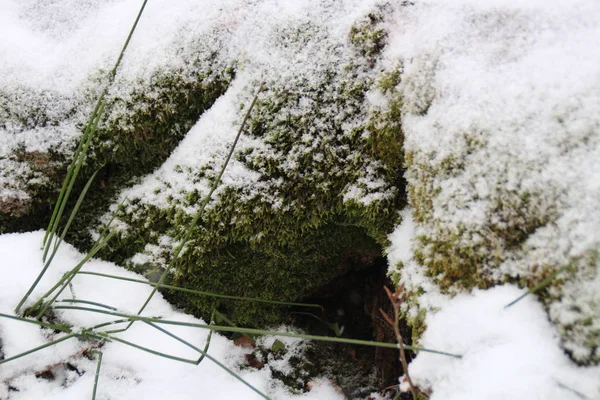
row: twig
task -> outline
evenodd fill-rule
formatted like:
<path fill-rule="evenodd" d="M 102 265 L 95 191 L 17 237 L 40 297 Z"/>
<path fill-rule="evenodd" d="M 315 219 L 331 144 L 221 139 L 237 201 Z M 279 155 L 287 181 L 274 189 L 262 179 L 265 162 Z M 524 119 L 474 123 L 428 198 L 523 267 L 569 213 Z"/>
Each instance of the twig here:
<path fill-rule="evenodd" d="M 418 394 L 420 391 L 416 388 L 411 379 L 408 370 L 408 364 L 406 358 L 403 340 L 399 328 L 400 311 L 400 306 L 405 299 L 406 295 L 402 293 L 403 289 L 403 285 L 400 285 L 394 294 L 385 285 L 384 288 L 389 299 L 392 304 L 394 312 L 394 318 L 391 317 L 381 309 L 379 310 L 387 323 L 391 325 L 394 330 L 398 344 L 400 355 L 400 360 L 412 393 L 413 399 L 418 400 Z"/>

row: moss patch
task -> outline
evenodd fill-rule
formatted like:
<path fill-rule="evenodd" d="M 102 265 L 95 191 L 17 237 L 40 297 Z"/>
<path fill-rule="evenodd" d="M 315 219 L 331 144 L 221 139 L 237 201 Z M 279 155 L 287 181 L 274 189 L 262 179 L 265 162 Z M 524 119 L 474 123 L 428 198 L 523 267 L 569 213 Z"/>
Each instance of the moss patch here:
<path fill-rule="evenodd" d="M 402 146 L 403 134 L 398 120 L 400 99 L 395 88 L 399 75 L 396 71 L 383 76 L 373 69 L 372 61 L 368 56 L 348 58 L 341 52 L 342 66 L 326 66 L 310 79 L 300 76 L 283 82 L 267 77 L 264 91 L 250 116 L 245 134 L 262 145 L 240 148 L 235 159 L 258 176 L 258 183 L 244 186 L 223 186 L 204 214 L 170 277 L 170 283 L 199 290 L 242 296 L 291 301 L 309 296 L 315 289 L 349 270 L 352 260 L 361 259 L 366 263 L 387 244 L 387 236 L 399 221 L 397 211 L 406 204 L 402 174 L 403 155 Z M 197 205 L 204 194 L 193 186 L 198 182 L 212 182 L 217 171 L 210 165 L 200 165 L 196 169 L 176 167 L 172 172 L 190 183 L 174 194 L 168 182 L 159 183 L 155 191 L 165 197 L 170 206 L 162 209 L 139 198 L 128 200 L 117 217 L 126 227 L 106 252 L 107 256 L 153 278 L 169 263 L 174 246 L 184 234 L 192 217 L 187 210 Z M 216 302 L 211 299 L 165 292 L 169 299 L 189 312 L 207 318 L 215 306 L 236 324 L 263 326 L 280 321 L 283 315 L 281 308 L 238 302 Z M 320 32 L 319 28 L 304 24 L 298 29 L 289 29 L 281 33 L 285 46 L 297 46 Z M 397 101 L 387 109 L 369 109 L 366 95 L 372 88 L 383 92 Z M 240 120 L 246 106 L 241 104 Z"/>

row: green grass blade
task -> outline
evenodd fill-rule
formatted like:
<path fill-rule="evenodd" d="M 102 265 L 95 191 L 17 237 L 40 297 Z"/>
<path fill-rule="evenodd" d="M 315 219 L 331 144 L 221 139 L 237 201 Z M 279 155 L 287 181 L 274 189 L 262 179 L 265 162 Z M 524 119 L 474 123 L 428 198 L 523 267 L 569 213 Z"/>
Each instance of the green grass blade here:
<path fill-rule="evenodd" d="M 196 365 L 199 365 L 205 358 L 209 349 L 212 337 L 214 331 L 210 330 L 207 336 L 207 339 L 204 347 L 202 351 L 201 355 L 196 362 Z"/>
<path fill-rule="evenodd" d="M 202 356 L 198 363 L 198 365 L 200 361 L 204 356 L 216 364 L 227 372 L 236 379 L 267 400 L 271 400 L 268 396 L 264 394 L 259 390 L 246 381 L 240 376 L 223 364 L 207 353 L 206 350 L 207 346 L 205 346 L 204 352 L 192 344 L 186 341 L 171 333 L 165 329 L 158 326 L 152 323 L 153 322 L 144 321 L 149 325 L 173 338 L 181 343 L 186 345 L 202 354 Z"/>
<path fill-rule="evenodd" d="M 70 227 L 74 219 L 74 218 L 78 211 L 93 181 L 100 170 L 96 170 L 92 176 L 88 180 L 85 186 L 80 194 L 76 203 L 62 232 L 56 244 L 55 244 L 53 252 L 55 253 L 58 249 Z"/>
<path fill-rule="evenodd" d="M 101 97 L 99 100 L 100 106 L 99 105 L 98 115 L 92 115 L 91 120 L 92 124 L 88 134 L 81 139 L 85 142 L 79 154 L 73 156 L 76 160 L 72 174 L 67 186 L 61 202 L 57 203 L 58 211 L 55 216 L 55 218 L 51 227 L 50 232 L 45 245 L 43 256 L 44 261 L 51 245 L 52 240 L 57 230 L 69 197 L 83 163 L 92 139 L 97 129 L 97 127 L 104 109 L 104 104 Z"/>
<path fill-rule="evenodd" d="M 54 255 L 52 255 L 48 261 L 47 260 L 45 264 L 41 271 L 36 278 L 34 282 L 30 287 L 24 296 L 19 302 L 16 307 L 14 311 L 18 314 L 19 313 L 21 308 L 25 303 L 35 288 L 41 280 L 45 273 L 49 267 L 53 259 Z"/>
<path fill-rule="evenodd" d="M 50 289 L 36 302 L 29 308 L 33 310 L 38 309 L 45 300 L 63 283 L 68 279 L 70 274 L 74 271 L 74 269 L 63 275 L 63 277 Z M 93 246 L 92 249 L 93 254 L 88 259 L 92 257 L 100 250 L 95 250 L 105 238 L 109 235 L 109 231 L 112 224 L 115 219 L 118 208 L 113 212 L 109 221 L 103 229 Z M 41 275 L 37 276 L 41 279 L 41 277 L 50 264 L 54 256 L 54 253 L 47 262 Z M 123 204 L 127 200 L 124 199 L 119 206 Z M 107 241 L 106 240 L 100 249 L 105 246 Z M 20 303 L 18 307 L 19 308 L 23 305 Z M 18 312 L 18 309 L 15 311 Z"/>
<path fill-rule="evenodd" d="M 44 349 L 48 347 L 52 346 L 76 336 L 77 335 L 73 333 L 53 341 L 47 343 L 43 345 L 29 350 L 11 357 L 0 360 L 0 365 L 14 360 L 22 357 L 36 352 Z"/>
<path fill-rule="evenodd" d="M 83 156 L 79 156 L 71 179 L 64 194 L 62 203 L 57 203 L 58 211 L 55 216 L 54 214 L 55 219 L 50 230 L 49 236 L 45 237 L 46 241 L 42 260 L 45 261 L 49 249 L 51 245 L 52 241 L 68 199 L 70 193 L 73 187 L 76 177 L 83 162 Z M 52 261 L 53 257 L 57 250 L 57 246 L 55 246 L 55 250 L 36 279 L 16 307 L 15 312 L 18 313 L 23 305 L 31 294 L 46 272 Z M 82 150 L 83 154 L 87 151 L 92 136 L 88 136 L 87 141 Z M 102 112 L 103 109 L 103 105 L 99 107 Z M 97 120 L 95 126 L 97 126 Z"/>
<path fill-rule="evenodd" d="M 122 319 L 120 319 L 107 322 L 96 325 L 90 328 L 90 330 L 95 330 L 104 327 L 122 323 L 129 323 L 131 319 L 125 318 Z M 108 331 L 104 333 L 109 333 L 112 331 Z"/>
<path fill-rule="evenodd" d="M 103 332 L 95 333 L 92 332 L 88 333 L 88 337 L 94 337 L 100 340 L 106 340 L 115 341 L 146 352 L 155 355 L 165 358 L 173 360 L 190 364 L 196 364 L 196 359 L 193 360 L 174 356 L 151 349 L 128 341 L 108 334 Z"/>
<path fill-rule="evenodd" d="M 86 311 L 127 318 L 133 321 L 152 322 L 154 323 L 197 328 L 226 332 L 236 332 L 244 334 L 289 337 L 320 341 L 343 343 L 376 347 L 392 348 L 397 349 L 398 343 L 388 343 L 371 341 L 336 337 L 332 337 L 285 332 L 263 330 L 250 328 L 235 327 L 183 322 L 151 317 L 147 317 L 91 308 L 72 306 L 55 306 L 54 309 L 65 309 Z M 417 352 L 422 351 L 458 358 L 463 356 L 441 351 L 414 346 L 404 345 L 405 349 Z"/>
<path fill-rule="evenodd" d="M 111 231 L 85 256 L 83 260 L 78 263 L 68 274 L 65 274 L 57 284 L 58 285 L 62 284 L 62 286 L 54 296 L 43 306 L 41 308 L 36 318 L 40 318 L 45 312 L 68 286 L 69 284 L 85 263 L 101 250 L 112 237 L 114 235 L 114 231 Z M 46 297 L 42 297 L 43 301 Z"/>
<path fill-rule="evenodd" d="M 53 324 L 40 321 L 33 319 L 25 318 L 11 315 L 2 313 L 0 313 L 0 317 L 11 319 L 23 322 L 34 324 L 42 327 L 49 328 L 55 330 L 64 332 L 69 333 L 71 332 L 71 327 L 65 324 Z"/>
<path fill-rule="evenodd" d="M 287 302 L 245 297 L 225 295 L 209 292 L 196 290 L 165 284 L 159 284 L 158 287 L 163 289 L 167 289 L 205 296 L 234 300 L 254 302 L 286 306 L 310 307 L 322 309 L 322 306 L 317 304 Z M 146 280 L 138 279 L 115 275 L 101 273 L 88 271 L 80 271 L 78 275 L 87 275 L 96 276 L 143 284 L 153 286 L 157 284 Z"/>
<path fill-rule="evenodd" d="M 108 77 L 108 80 L 101 94 L 91 115 L 81 140 L 77 148 L 72 161 L 69 167 L 60 193 L 43 240 L 43 244 L 44 250 L 42 260 L 46 263 L 46 258 L 53 238 L 56 232 L 66 205 L 70 194 L 80 169 L 85 159 L 86 154 L 92 139 L 96 132 L 98 124 L 104 111 L 104 98 L 107 93 L 110 86 L 113 82 L 117 71 L 145 8 L 148 0 L 144 0 L 133 25 L 127 37 L 115 64 Z M 29 296 L 47 269 L 47 266 L 42 272 L 32 287 L 20 302 L 16 309 L 18 312 Z M 61 244 L 57 241 L 57 245 Z"/>
<path fill-rule="evenodd" d="M 147 306 L 156 292 L 158 291 L 159 285 L 163 284 L 166 277 L 169 272 L 174 266 L 176 261 L 184 247 L 191 237 L 193 231 L 205 208 L 218 186 L 235 150 L 235 148 L 244 129 L 250 114 L 254 106 L 263 87 L 263 83 L 261 83 L 257 92 L 241 124 L 234 141 L 218 175 L 209 192 L 204 198 L 187 231 L 180 244 L 175 251 L 171 261 L 155 285 L 152 291 L 138 312 L 138 314 L 141 314 Z M 127 329 L 132 325 L 130 324 L 126 329 Z"/>
<path fill-rule="evenodd" d="M 59 208 L 62 203 L 68 185 L 72 177 L 75 166 L 77 163 L 84 144 L 85 143 L 95 117 L 101 105 L 101 101 L 98 101 L 91 115 L 90 119 L 86 125 L 84 132 L 67 170 L 67 174 L 63 182 L 57 203 L 56 203 L 48 226 L 45 233 L 42 244 L 45 247 L 53 227 L 55 223 Z M 43 259 L 45 262 L 46 251 L 44 251 Z"/>
<path fill-rule="evenodd" d="M 552 282 L 558 275 L 564 271 L 572 267 L 570 265 L 561 268 L 556 271 L 550 276 L 539 283 L 522 295 L 508 304 L 504 307 L 505 309 L 510 307 L 517 303 L 527 296 L 534 293 L 543 288 Z"/>
<path fill-rule="evenodd" d="M 113 82 L 118 69 L 145 8 L 148 0 L 144 0 L 131 29 L 121 50 L 113 68 L 109 74 L 107 83 L 102 92 L 91 115 L 81 140 L 76 151 L 72 162 L 69 168 L 65 179 L 56 205 L 54 210 L 47 230 L 43 240 L 43 245 L 46 246 L 49 240 L 48 239 L 52 237 L 59 220 L 61 212 L 59 211 L 68 198 L 68 193 L 67 188 L 75 179 L 79 170 L 75 168 L 79 160 L 84 161 L 79 155 L 85 156 L 88 148 L 83 146 L 83 142 L 89 143 L 96 130 L 98 123 L 103 112 L 104 104 L 103 100 L 110 86 Z M 44 262 L 47 250 L 45 250 L 43 258 Z"/>
<path fill-rule="evenodd" d="M 94 350 L 93 353 L 98 354 L 98 358 L 96 370 L 94 378 L 94 383 L 92 395 L 92 400 L 96 400 L 97 385 L 98 383 L 100 370 L 102 362 L 103 353 L 100 351 Z"/>
<path fill-rule="evenodd" d="M 55 285 L 42 295 L 40 299 L 33 304 L 28 310 L 38 310 L 41 308 L 45 308 L 41 306 L 51 294 L 64 283 L 63 287 L 54 298 L 55 299 L 66 287 L 71 281 L 75 275 L 76 272 L 80 270 L 84 263 L 93 257 L 98 251 L 102 249 L 107 242 L 113 235 L 109 233 L 106 237 L 102 238 L 102 236 L 98 239 L 96 243 L 90 252 L 85 256 L 83 260 L 78 263 L 74 268 L 63 275 Z M 42 311 L 38 316 L 39 318 L 43 313 Z"/>
<path fill-rule="evenodd" d="M 63 300 L 58 300 L 57 303 L 78 303 L 83 304 L 92 305 L 108 309 L 115 311 L 117 311 L 117 308 L 101 303 L 92 301 L 76 299 L 61 299 Z"/>
<path fill-rule="evenodd" d="M 38 275 L 36 279 L 29 289 L 25 296 L 20 301 L 15 310 L 18 313 L 20 309 L 37 285 L 44 275 L 50 265 L 56 254 L 60 245 L 64 238 L 78 210 L 81 205 L 86 194 L 93 180 L 99 171 L 97 170 L 88 181 L 81 193 L 65 227 L 59 239 L 56 243 L 52 252 L 49 260 L 45 264 L 43 269 Z M 43 259 L 44 261 L 46 257 L 46 253 L 44 253 Z M 48 244 L 51 242 L 52 238 L 50 238 Z M 50 247 L 48 246 L 46 249 Z"/>

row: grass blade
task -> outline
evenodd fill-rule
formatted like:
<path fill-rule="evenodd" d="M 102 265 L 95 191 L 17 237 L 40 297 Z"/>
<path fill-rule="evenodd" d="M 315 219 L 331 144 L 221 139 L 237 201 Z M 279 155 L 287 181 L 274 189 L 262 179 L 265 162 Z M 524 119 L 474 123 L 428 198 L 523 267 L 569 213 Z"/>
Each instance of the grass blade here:
<path fill-rule="evenodd" d="M 263 299 L 226 295 L 203 291 L 196 290 L 165 284 L 159 284 L 158 287 L 161 288 L 184 292 L 199 295 L 234 300 L 256 302 L 263 303 L 286 306 L 294 306 L 303 307 L 322 308 L 322 306 L 317 304 L 303 303 L 298 303 L 281 301 L 267 300 Z M 80 271 L 78 275 L 87 275 L 96 276 L 143 284 L 152 286 L 156 286 L 158 284 L 146 280 L 131 278 L 115 275 L 101 273 L 88 271 Z"/>
<path fill-rule="evenodd" d="M 36 352 L 57 344 L 63 341 L 67 340 L 76 336 L 77 335 L 72 333 L 68 335 L 40 346 L 29 350 L 11 357 L 0 360 L 0 365 L 14 360 L 22 357 Z"/>
<path fill-rule="evenodd" d="M 56 287 L 62 284 L 62 286 L 50 301 L 46 302 L 46 304 L 42 306 L 36 317 L 38 320 L 68 286 L 71 281 L 87 261 L 91 259 L 94 255 L 102 249 L 115 233 L 112 231 L 107 234 L 105 238 L 99 243 L 85 256 L 83 260 L 78 263 L 70 272 L 64 275 L 50 292 L 51 294 Z M 42 297 L 42 301 L 47 297 Z"/>
<path fill-rule="evenodd" d="M 250 114 L 255 105 L 259 95 L 263 87 L 263 83 L 261 83 L 257 92 L 241 124 L 234 141 L 218 175 L 209 192 L 204 198 L 187 231 L 180 244 L 175 251 L 171 261 L 155 285 L 152 291 L 138 312 L 138 315 L 142 313 L 149 303 L 156 292 L 158 291 L 159 285 L 163 284 L 166 277 L 169 272 L 174 266 L 176 261 L 184 247 L 191 237 L 193 231 L 205 208 L 218 186 L 235 150 L 235 148 L 244 129 Z M 130 324 L 126 329 L 127 329 L 132 325 Z"/>
<path fill-rule="evenodd" d="M 192 360 L 184 358 L 174 356 L 151 349 L 128 341 L 108 334 L 103 332 L 95 333 L 91 332 L 87 334 L 90 337 L 94 337 L 100 340 L 106 340 L 115 341 L 143 351 L 148 353 L 172 360 L 186 363 L 191 364 L 196 364 L 196 360 Z"/>
<path fill-rule="evenodd" d="M 144 0 L 131 29 L 121 50 L 113 69 L 109 73 L 108 80 L 101 94 L 91 115 L 81 140 L 76 150 L 72 161 L 68 169 L 67 174 L 62 186 L 61 190 L 42 243 L 44 250 L 42 260 L 46 263 L 46 258 L 53 238 L 57 230 L 61 217 L 78 174 L 86 156 L 91 141 L 97 130 L 97 127 L 103 113 L 105 105 L 104 100 L 110 86 L 113 82 L 117 71 L 145 8 L 148 0 Z M 16 308 L 17 314 L 35 288 L 45 273 L 50 263 L 48 262 L 32 286 L 19 303 Z M 55 250 L 60 245 L 60 241 L 56 241 Z"/>
<path fill-rule="evenodd" d="M 23 322 L 34 324 L 42 327 L 49 328 L 55 330 L 64 332 L 69 333 L 71 332 L 71 327 L 65 324 L 53 324 L 40 321 L 33 319 L 25 318 L 11 315 L 2 313 L 0 313 L 0 317 L 11 319 Z"/>
<path fill-rule="evenodd" d="M 57 213 L 53 214 L 54 218 L 53 222 L 50 226 L 50 231 L 46 239 L 44 251 L 42 259 L 45 260 L 55 234 L 57 230 L 65 208 L 79 172 L 82 166 L 92 139 L 97 129 L 97 127 L 104 109 L 103 94 L 99 100 L 96 109 L 98 109 L 97 114 L 92 114 L 86 130 L 87 136 L 85 133 L 81 140 L 85 143 L 78 154 L 74 155 L 74 162 L 71 177 L 67 185 L 61 202 L 57 202 L 56 206 L 58 209 Z M 60 194 L 58 199 L 61 199 Z"/>
<path fill-rule="evenodd" d="M 90 129 L 91 129 L 92 123 L 100 107 L 101 103 L 102 102 L 98 101 L 92 113 L 78 146 L 74 153 L 72 161 L 67 170 L 67 174 L 63 182 L 60 193 L 48 226 L 43 239 L 42 244 L 45 247 L 53 227 L 55 223 L 60 206 L 61 205 L 69 183 L 70 183 L 74 170 L 75 166 L 77 163 Z M 43 259 L 45 262 L 46 253 L 44 251 Z"/>
<path fill-rule="evenodd" d="M 571 268 L 571 265 L 560 268 L 556 271 L 550 276 L 539 283 L 522 295 L 508 304 L 504 307 L 505 309 L 510 307 L 517 303 L 527 296 L 534 293 L 543 288 L 549 284 L 562 272 Z"/>
<path fill-rule="evenodd" d="M 205 356 L 210 360 L 226 371 L 236 379 L 267 400 L 271 400 L 268 396 L 264 394 L 256 388 L 246 381 L 240 376 L 223 364 L 207 353 L 201 350 L 192 344 L 186 341 L 171 333 L 165 329 L 158 326 L 150 322 L 144 321 L 149 325 L 173 338 L 178 341 L 201 353 L 202 355 L 201 359 L 198 362 Z"/>
<path fill-rule="evenodd" d="M 56 302 L 59 303 L 78 303 L 83 304 L 92 305 L 108 309 L 115 311 L 117 311 L 117 308 L 97 302 L 84 300 L 74 299 L 63 299 Z"/>
<path fill-rule="evenodd" d="M 392 348 L 397 349 L 398 343 L 389 343 L 343 338 L 303 334 L 288 332 L 272 331 L 248 328 L 212 325 L 185 322 L 169 320 L 159 318 L 147 317 L 91 308 L 72 306 L 55 306 L 54 309 L 65 309 L 86 311 L 127 318 L 133 321 L 152 322 L 158 324 L 164 324 L 214 330 L 224 332 L 236 332 L 244 334 L 257 335 L 266 335 L 298 338 L 312 340 L 362 345 L 376 347 Z M 457 358 L 461 358 L 463 356 L 441 351 L 414 346 L 404 345 L 405 349 L 417 352 L 422 351 Z"/>
<path fill-rule="evenodd" d="M 95 350 L 93 353 L 98 354 L 98 358 L 96 370 L 94 378 L 94 383 L 92 395 L 92 400 L 95 400 L 96 398 L 97 387 L 99 376 L 102 361 L 103 353 L 100 351 Z"/>
<path fill-rule="evenodd" d="M 54 247 L 53 253 L 55 253 L 58 249 L 70 227 L 74 219 L 74 218 L 78 211 L 93 181 L 97 175 L 99 171 L 99 169 L 94 172 L 94 173 L 88 180 L 85 186 L 80 194 L 76 203 L 62 232 L 57 242 Z"/>

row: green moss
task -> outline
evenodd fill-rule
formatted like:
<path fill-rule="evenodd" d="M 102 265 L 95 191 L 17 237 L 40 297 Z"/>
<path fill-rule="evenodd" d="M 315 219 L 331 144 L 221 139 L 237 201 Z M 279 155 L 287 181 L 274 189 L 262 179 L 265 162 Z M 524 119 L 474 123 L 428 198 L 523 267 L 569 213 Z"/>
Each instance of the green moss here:
<path fill-rule="evenodd" d="M 195 79 L 184 79 L 181 71 L 158 72 L 151 81 L 151 86 L 140 89 L 124 99 L 115 97 L 110 98 L 107 106 L 109 110 L 125 110 L 114 117 L 109 111 L 105 115 L 104 119 L 94 139 L 88 160 L 79 180 L 80 184 L 98 168 L 100 171 L 74 223 L 72 233 L 68 239 L 74 245 L 85 248 L 90 245 L 89 227 L 94 226 L 98 217 L 105 211 L 119 190 L 136 182 L 138 178 L 150 173 L 164 162 L 205 110 L 209 108 L 219 96 L 224 93 L 233 76 L 231 69 L 216 73 L 199 74 Z"/>
<path fill-rule="evenodd" d="M 558 215 L 556 210 L 546 205 L 541 194 L 533 192 L 521 192 L 506 190 L 496 195 L 495 206 L 488 211 L 488 221 L 480 226 L 470 227 L 462 224 L 446 225 L 433 216 L 433 200 L 439 193 L 440 189 L 433 183 L 460 176 L 464 172 L 465 160 L 451 155 L 435 166 L 424 163 L 415 163 L 413 153 L 406 156 L 406 164 L 410 171 L 412 183 L 409 187 L 409 199 L 414 208 L 415 221 L 428 227 L 428 234 L 417 237 L 417 247 L 415 251 L 415 259 L 426 268 L 428 274 L 444 292 L 452 288 L 458 289 L 487 288 L 501 281 L 492 277 L 493 270 L 505 261 L 507 255 L 522 248 L 528 238 L 538 229 L 555 220 Z M 465 157 L 484 144 L 479 137 L 464 135 L 467 151 Z M 540 273 L 533 272 L 526 277 L 527 285 L 534 285 L 546 276 L 540 269 Z"/>
<path fill-rule="evenodd" d="M 349 40 L 360 53 L 363 57 L 372 58 L 380 54 L 386 44 L 387 38 L 387 33 L 382 25 L 386 11 L 389 7 L 386 5 L 378 7 L 375 11 L 368 14 L 361 20 L 350 28 Z"/>
<path fill-rule="evenodd" d="M 30 197 L 26 199 L 16 198 L 5 198 L 0 201 L 0 233 L 33 231 L 42 228 L 48 219 L 51 212 L 54 200 L 58 193 L 58 186 L 65 176 L 63 168 L 66 163 L 63 155 L 51 149 L 46 152 L 33 151 L 29 152 L 22 148 L 18 148 L 10 157 L 13 161 L 27 165 L 29 173 L 21 177 L 20 182 L 22 188 Z"/>
<path fill-rule="evenodd" d="M 195 72 L 194 66 L 185 71 L 158 71 L 149 82 L 140 85 L 125 97 L 108 96 L 105 114 L 72 193 L 78 194 L 96 169 L 100 171 L 90 189 L 67 238 L 73 244 L 83 249 L 89 248 L 90 240 L 89 228 L 97 225 L 97 219 L 112 202 L 117 191 L 134 183 L 140 177 L 151 172 L 162 164 L 199 117 L 227 88 L 234 72 L 228 68 L 218 71 Z M 17 162 L 26 163 L 32 172 L 30 176 L 24 177 L 23 188 L 31 197 L 28 201 L 6 199 L 0 206 L 0 232 L 28 231 L 46 227 L 69 163 L 62 154 L 52 149 L 46 153 L 17 150 L 13 156 Z M 56 116 L 43 107 L 55 98 L 43 92 L 38 106 L 25 109 L 23 115 L 9 115 L 12 121 L 22 121 L 10 129 L 29 129 L 55 125 L 69 118 L 75 113 L 74 109 Z M 65 216 L 77 199 L 77 195 L 72 195 Z M 90 103 L 94 100 L 97 90 L 89 89 Z M 103 83 L 98 76 L 90 85 Z"/>
<path fill-rule="evenodd" d="M 399 78 L 395 71 L 381 77 L 381 85 L 396 102 L 389 109 L 369 113 L 365 106 L 365 93 L 379 84 L 369 60 L 360 58 L 341 69 L 331 66 L 321 74 L 322 80 L 316 83 L 299 78 L 285 82 L 268 82 L 250 117 L 245 134 L 261 142 L 263 146 L 241 149 L 236 159 L 260 176 L 257 187 L 223 187 L 204 214 L 170 277 L 171 284 L 218 293 L 277 300 L 292 301 L 306 297 L 332 279 L 353 269 L 368 266 L 387 244 L 387 236 L 398 223 L 397 211 L 405 205 L 404 183 L 402 179 L 402 133 L 399 121 L 399 97 L 390 81 Z M 204 195 L 192 189 L 177 194 L 168 209 L 160 209 L 133 198 L 118 218 L 129 226 L 111 246 L 105 255 L 116 261 L 122 262 L 140 252 L 152 257 L 149 266 L 129 263 L 130 267 L 149 275 L 170 261 L 172 246 L 161 244 L 161 238 L 172 241 L 183 236 L 191 219 L 183 210 L 198 203 Z M 216 302 L 212 299 L 165 292 L 169 299 L 187 311 L 206 318 L 215 306 L 237 325 L 264 326 L 281 321 L 289 310 L 245 302 Z M 194 172 L 180 167 L 173 172 L 183 174 L 188 181 L 212 180 L 217 172 L 205 166 L 199 166 Z M 316 32 L 309 25 L 283 34 L 288 47 Z M 347 197 L 352 186 L 359 188 L 365 196 Z M 168 197 L 172 189 L 165 183 L 157 190 Z M 157 246 L 150 251 L 143 248 L 148 244 Z M 378 182 L 378 187 L 368 187 L 370 182 Z"/>
<path fill-rule="evenodd" d="M 385 96 L 388 96 L 387 108 L 382 110 L 380 109 L 375 109 L 371 111 L 370 120 L 366 128 L 369 134 L 367 142 L 372 155 L 383 163 L 390 175 L 386 178 L 394 182 L 397 187 L 405 187 L 405 182 L 403 176 L 404 152 L 403 144 L 404 142 L 404 136 L 401 123 L 402 119 L 401 111 L 402 103 L 402 97 L 397 88 L 400 83 L 401 69 L 397 67 L 380 75 L 375 85 Z"/>

